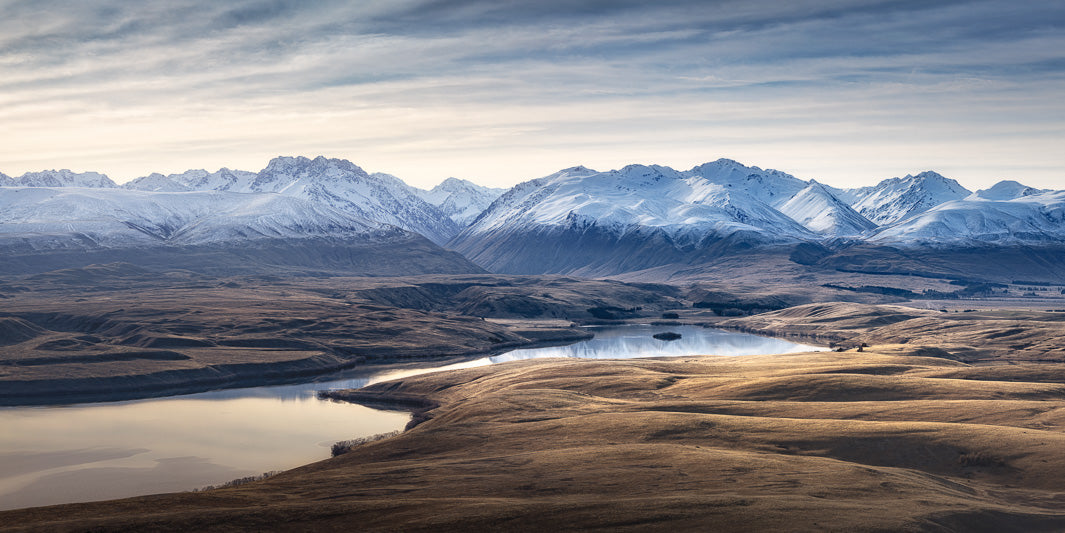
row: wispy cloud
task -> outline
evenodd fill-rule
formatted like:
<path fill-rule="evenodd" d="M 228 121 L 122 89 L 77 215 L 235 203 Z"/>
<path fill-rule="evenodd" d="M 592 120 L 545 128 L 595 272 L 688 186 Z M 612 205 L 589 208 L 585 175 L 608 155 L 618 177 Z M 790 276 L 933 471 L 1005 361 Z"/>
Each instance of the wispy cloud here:
<path fill-rule="evenodd" d="M 453 174 L 505 185 L 579 162 L 605 168 L 636 161 L 686 166 L 723 155 L 843 185 L 850 179 L 865 181 L 935 167 L 976 187 L 1004 177 L 1052 187 L 1065 166 L 1065 155 L 1047 147 L 1061 142 L 1065 118 L 1065 3 L 1050 1 L 767 1 L 544 1 L 455 0 L 342 2 L 169 0 L 132 3 L 121 0 L 0 0 L 0 169 L 10 174 L 54 165 L 98 169 L 123 180 L 155 170 L 178 171 L 192 166 L 260 168 L 272 154 L 327 153 L 425 184 Z"/>

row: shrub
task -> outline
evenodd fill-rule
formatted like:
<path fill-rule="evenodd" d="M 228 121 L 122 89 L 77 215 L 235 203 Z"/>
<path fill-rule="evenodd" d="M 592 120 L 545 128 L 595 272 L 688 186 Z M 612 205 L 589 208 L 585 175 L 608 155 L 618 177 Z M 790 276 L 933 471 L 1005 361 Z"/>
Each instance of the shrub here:
<path fill-rule="evenodd" d="M 240 486 L 249 483 L 262 480 L 273 476 L 282 472 L 280 471 L 270 471 L 262 474 L 235 479 L 225 483 L 217 485 L 211 485 L 196 489 L 193 489 L 192 492 L 198 492 L 210 490 L 234 487 Z"/>
<path fill-rule="evenodd" d="M 337 442 L 332 445 L 331 450 L 332 458 L 348 452 L 358 446 L 388 438 L 398 435 L 401 431 L 397 430 L 391 432 L 379 434 L 347 440 Z"/>

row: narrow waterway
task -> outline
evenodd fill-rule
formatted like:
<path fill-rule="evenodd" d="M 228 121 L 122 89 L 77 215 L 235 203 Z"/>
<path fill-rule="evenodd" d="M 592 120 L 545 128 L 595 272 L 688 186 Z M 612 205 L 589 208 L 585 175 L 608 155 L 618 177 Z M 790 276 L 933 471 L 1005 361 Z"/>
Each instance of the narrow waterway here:
<path fill-rule="evenodd" d="M 346 371 L 301 384 L 225 390 L 144 400 L 47 407 L 0 408 L 0 509 L 96 500 L 192 489 L 271 471 L 288 469 L 328 457 L 333 442 L 401 429 L 409 419 L 409 414 L 317 399 L 317 390 L 363 387 L 371 383 L 442 370 L 474 367 L 515 360 L 546 357 L 621 358 L 661 356 L 779 354 L 821 349 L 777 339 L 691 326 L 628 326 L 591 328 L 595 338 L 568 346 L 517 350 L 500 355 L 450 363 L 424 366 L 401 365 Z M 676 341 L 652 339 L 652 334 L 669 330 L 683 335 Z"/>

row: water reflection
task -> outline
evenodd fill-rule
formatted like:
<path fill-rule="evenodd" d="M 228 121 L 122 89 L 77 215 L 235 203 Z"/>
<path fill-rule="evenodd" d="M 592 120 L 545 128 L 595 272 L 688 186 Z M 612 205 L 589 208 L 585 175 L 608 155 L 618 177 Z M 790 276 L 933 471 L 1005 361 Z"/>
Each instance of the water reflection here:
<path fill-rule="evenodd" d="M 378 410 L 351 404 L 317 400 L 316 390 L 358 388 L 377 382 L 436 371 L 483 366 L 501 362 L 544 357 L 615 358 L 660 356 L 773 354 L 820 349 L 775 339 L 689 326 L 627 326 L 623 328 L 591 328 L 596 338 L 569 346 L 518 350 L 500 355 L 431 366 L 398 365 L 370 370 L 358 369 L 322 377 L 312 383 L 224 390 L 156 399 L 56 407 L 0 408 L 0 509 L 113 498 L 191 489 L 273 470 L 282 470 L 326 458 L 332 442 L 401 429 L 409 419 L 408 413 Z M 651 334 L 669 330 L 683 334 L 676 342 L 653 339 Z"/>
<path fill-rule="evenodd" d="M 111 498 L 186 490 L 270 471 L 291 468 L 329 457 L 329 447 L 336 441 L 401 429 L 409 419 L 409 413 L 378 410 L 356 405 L 320 401 L 313 397 L 291 399 L 252 396 L 253 389 L 244 389 L 242 397 L 218 400 L 189 396 L 128 402 L 57 407 L 10 408 L 0 410 L 0 484 L 0 509 Z"/>

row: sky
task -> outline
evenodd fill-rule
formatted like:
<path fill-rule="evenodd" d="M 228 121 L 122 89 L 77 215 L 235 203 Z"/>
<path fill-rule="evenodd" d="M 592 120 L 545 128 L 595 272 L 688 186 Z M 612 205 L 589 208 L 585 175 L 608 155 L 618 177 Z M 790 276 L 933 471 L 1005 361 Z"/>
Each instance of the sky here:
<path fill-rule="evenodd" d="M 0 172 L 10 175 L 51 168 L 104 172 L 120 183 L 153 172 L 174 173 L 193 168 L 259 170 L 278 154 L 346 158 L 369 171 L 391 173 L 416 186 L 428 187 L 452 175 L 490 186 L 507 186 L 579 164 L 604 171 L 635 163 L 667 165 L 682 170 L 723 157 L 842 187 L 869 185 L 883 179 L 933 169 L 975 190 L 1007 178 L 1043 188 L 1065 188 L 1065 2 L 1060 0 L 912 1 L 907 0 L 579 1 L 553 0 L 239 0 L 220 2 L 213 0 L 0 0 Z"/>

